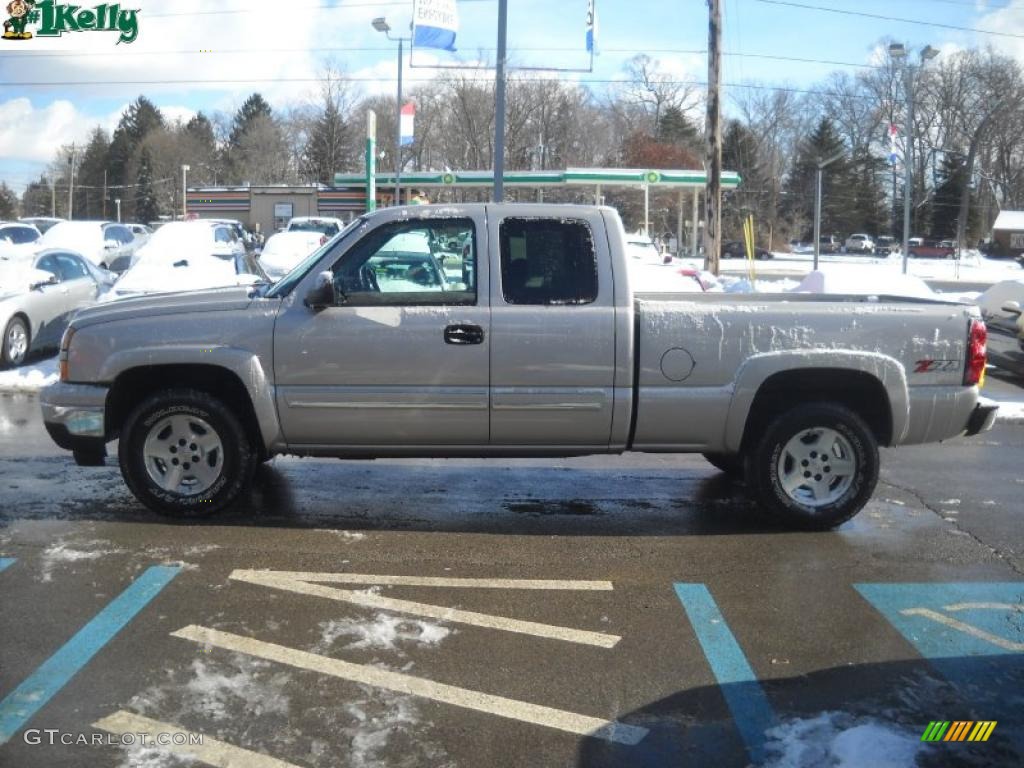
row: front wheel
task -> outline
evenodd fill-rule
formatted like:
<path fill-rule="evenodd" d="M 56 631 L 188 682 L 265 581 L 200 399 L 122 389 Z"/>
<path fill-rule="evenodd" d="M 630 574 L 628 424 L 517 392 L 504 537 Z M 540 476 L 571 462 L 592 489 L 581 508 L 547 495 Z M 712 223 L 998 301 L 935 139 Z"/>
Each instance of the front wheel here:
<path fill-rule="evenodd" d="M 201 517 L 220 511 L 235 501 L 249 485 L 257 458 L 246 431 L 233 411 L 221 401 L 207 393 L 186 389 L 173 389 L 156 393 L 141 403 L 129 416 L 122 430 L 119 446 L 119 460 L 122 474 L 129 488 L 142 503 L 160 514 L 182 517 Z"/>
<path fill-rule="evenodd" d="M 767 427 L 746 460 L 748 485 L 758 502 L 775 518 L 787 525 L 810 530 L 828 530 L 848 521 L 863 508 L 872 495 L 878 482 L 879 460 L 877 440 L 862 419 L 847 407 L 830 403 L 814 403 L 795 408 L 776 417 Z"/>
<path fill-rule="evenodd" d="M 4 331 L 0 353 L 0 363 L 14 367 L 21 365 L 27 356 L 29 348 L 29 330 L 23 319 L 19 317 L 13 317 L 8 323 Z"/>

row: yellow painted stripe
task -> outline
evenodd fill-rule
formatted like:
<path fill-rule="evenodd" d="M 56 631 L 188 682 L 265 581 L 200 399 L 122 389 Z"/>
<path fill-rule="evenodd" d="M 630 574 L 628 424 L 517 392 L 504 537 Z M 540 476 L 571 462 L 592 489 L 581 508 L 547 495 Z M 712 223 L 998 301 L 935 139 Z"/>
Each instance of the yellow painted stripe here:
<path fill-rule="evenodd" d="M 987 726 L 987 722 L 979 721 L 975 725 L 971 731 L 967 739 L 969 741 L 976 741 L 981 733 L 984 731 Z"/>
<path fill-rule="evenodd" d="M 122 710 L 93 723 L 95 727 L 116 735 L 148 733 L 154 749 L 179 756 L 187 760 L 195 760 L 217 768 L 298 768 L 293 764 L 263 754 L 244 749 L 203 734 L 202 744 L 174 745 L 154 745 L 158 734 L 167 734 L 171 733 L 193 735 L 195 734 L 174 724 L 155 720 Z"/>
<path fill-rule="evenodd" d="M 988 727 L 984 733 L 979 740 L 982 741 L 987 741 L 991 735 L 998 721 L 991 721 Z"/>
<path fill-rule="evenodd" d="M 625 745 L 636 745 L 649 733 L 646 728 L 543 706 L 437 682 L 371 666 L 352 663 L 197 625 L 190 625 L 171 633 L 172 636 L 343 679 L 360 684 L 415 696 L 463 708 L 551 728 L 578 735 L 590 736 Z"/>

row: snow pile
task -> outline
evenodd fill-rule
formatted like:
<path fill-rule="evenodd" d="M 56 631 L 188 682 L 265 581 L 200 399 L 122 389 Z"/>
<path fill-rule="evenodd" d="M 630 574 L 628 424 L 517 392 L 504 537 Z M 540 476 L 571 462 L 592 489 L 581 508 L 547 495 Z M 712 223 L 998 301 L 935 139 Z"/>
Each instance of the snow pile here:
<path fill-rule="evenodd" d="M 113 554 L 116 550 L 98 548 L 94 549 L 75 549 L 69 546 L 62 539 L 42 552 L 42 566 L 39 581 L 44 582 L 51 582 L 53 569 L 58 565 L 97 559 L 106 555 Z M 78 546 L 89 546 L 104 545 L 110 543 L 105 541 L 90 541 Z"/>
<path fill-rule="evenodd" d="M 417 619 L 410 619 L 378 613 L 372 622 L 359 621 L 352 619 L 344 619 L 321 622 L 322 638 L 318 648 L 329 649 L 340 637 L 351 638 L 351 642 L 345 645 L 346 649 L 369 649 L 402 652 L 401 646 L 436 646 L 452 632 L 447 627 Z"/>
<path fill-rule="evenodd" d="M 1012 423 L 1017 424 L 1024 423 L 1024 402 L 1000 402 L 997 414 L 997 421 L 1007 423 Z"/>
<path fill-rule="evenodd" d="M 280 691 L 289 676 L 283 672 L 272 673 L 269 681 L 264 682 L 253 674 L 257 671 L 262 671 L 269 668 L 268 664 L 251 659 L 239 660 L 240 669 L 232 674 L 221 671 L 196 658 L 192 663 L 193 678 L 184 686 L 186 708 L 215 721 L 236 720 L 241 711 L 252 717 L 267 714 L 287 716 L 289 707 L 289 699 Z"/>
<path fill-rule="evenodd" d="M 822 766 L 833 768 L 904 768 L 915 765 L 917 755 L 924 750 L 919 734 L 900 729 L 886 722 L 864 718 L 855 718 L 844 713 L 827 712 L 813 718 L 792 720 L 768 731 L 766 768 L 818 768 Z"/>
<path fill-rule="evenodd" d="M 895 274 L 880 275 L 876 272 L 853 269 L 840 269 L 838 265 L 829 265 L 818 270 L 810 272 L 793 291 L 803 293 L 870 295 L 892 295 L 919 298 L 936 299 L 936 295 L 922 279 L 911 275 Z"/>
<path fill-rule="evenodd" d="M 0 392 L 37 392 L 42 388 L 58 381 L 57 358 L 50 359 L 12 369 L 0 370 Z"/>
<path fill-rule="evenodd" d="M 100 298 L 101 303 L 133 295 L 174 291 L 191 291 L 239 285 L 239 280 L 233 261 L 207 255 L 194 255 L 184 257 L 154 257 L 139 261 L 125 272 L 110 291 Z"/>
<path fill-rule="evenodd" d="M 288 273 L 307 256 L 319 248 L 325 236 L 317 231 L 307 231 L 299 230 L 278 233 L 270 237 L 265 244 L 259 257 L 260 264 L 269 277 L 276 280 Z"/>

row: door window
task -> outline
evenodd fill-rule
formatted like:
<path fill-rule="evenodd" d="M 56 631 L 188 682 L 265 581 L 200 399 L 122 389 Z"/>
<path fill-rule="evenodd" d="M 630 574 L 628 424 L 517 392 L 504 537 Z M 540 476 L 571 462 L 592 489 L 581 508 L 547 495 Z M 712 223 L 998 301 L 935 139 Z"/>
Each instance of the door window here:
<path fill-rule="evenodd" d="M 378 227 L 363 238 L 333 267 L 336 303 L 342 305 L 475 305 L 477 296 L 477 252 L 474 226 L 470 219 L 433 219 L 426 221 L 396 222 Z"/>
<path fill-rule="evenodd" d="M 70 281 L 89 277 L 89 273 L 87 269 L 80 259 L 69 254 L 60 253 L 53 255 L 59 275 L 62 281 Z"/>
<path fill-rule="evenodd" d="M 61 274 L 54 255 L 51 254 L 39 259 L 35 266 L 38 269 L 49 273 L 61 280 Z"/>
<path fill-rule="evenodd" d="M 589 226 L 581 220 L 510 218 L 501 221 L 500 233 L 502 294 L 506 303 L 521 305 L 550 305 L 587 304 L 596 301 L 598 290 L 597 263 L 594 242 Z"/>

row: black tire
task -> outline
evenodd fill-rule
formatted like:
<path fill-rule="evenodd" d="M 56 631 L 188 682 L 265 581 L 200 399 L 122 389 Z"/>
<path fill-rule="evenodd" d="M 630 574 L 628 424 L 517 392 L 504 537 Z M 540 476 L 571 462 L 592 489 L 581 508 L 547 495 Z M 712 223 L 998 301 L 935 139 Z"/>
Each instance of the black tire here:
<path fill-rule="evenodd" d="M 807 530 L 830 530 L 851 519 L 864 507 L 874 492 L 879 477 L 879 460 L 877 440 L 862 418 L 846 407 L 834 403 L 820 402 L 799 406 L 780 415 L 770 422 L 746 457 L 746 475 L 748 486 L 755 499 L 773 518 L 787 526 Z M 855 462 L 850 486 L 833 502 L 816 506 L 803 503 L 791 497 L 782 487 L 779 476 L 779 462 L 786 444 L 802 431 L 817 428 L 832 429 L 843 437 L 851 450 L 851 459 Z"/>
<path fill-rule="evenodd" d="M 703 453 L 704 458 L 711 464 L 722 472 L 731 477 L 738 478 L 744 478 L 744 462 L 743 457 L 739 454 L 709 453 Z"/>
<path fill-rule="evenodd" d="M 122 427 L 118 453 L 121 472 L 130 490 L 146 506 L 160 514 L 182 518 L 195 518 L 209 516 L 229 506 L 249 487 L 257 461 L 257 455 L 239 418 L 228 406 L 208 393 L 189 389 L 172 389 L 159 392 L 149 397 L 133 410 Z M 192 495 L 167 491 L 159 486 L 150 476 L 143 452 L 144 445 L 151 428 L 164 418 L 175 415 L 192 416 L 203 420 L 217 433 L 223 453 L 220 472 L 208 489 Z"/>
<path fill-rule="evenodd" d="M 16 316 L 11 318 L 4 330 L 2 340 L 0 340 L 0 365 L 13 367 L 22 364 L 27 357 L 31 348 L 31 339 L 30 332 L 26 323 L 21 317 Z M 26 338 L 26 351 L 16 361 L 13 357 L 10 347 L 10 332 L 16 327 L 20 327 L 24 333 Z"/>

